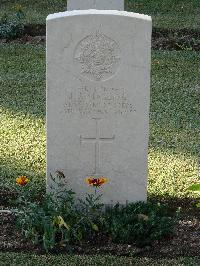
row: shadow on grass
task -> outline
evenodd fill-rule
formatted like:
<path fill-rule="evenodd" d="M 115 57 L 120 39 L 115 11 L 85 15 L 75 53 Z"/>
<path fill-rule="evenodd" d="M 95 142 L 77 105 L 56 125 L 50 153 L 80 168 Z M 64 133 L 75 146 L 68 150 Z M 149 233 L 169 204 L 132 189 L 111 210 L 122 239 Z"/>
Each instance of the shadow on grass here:
<path fill-rule="evenodd" d="M 154 52 L 152 60 L 152 89 L 151 93 L 150 142 L 149 148 L 154 150 L 167 153 L 168 152 L 175 155 L 184 154 L 193 160 L 197 160 L 198 150 L 198 119 L 199 115 L 198 96 L 199 91 L 198 82 L 198 71 L 197 67 L 199 55 L 196 53 L 186 52 Z M 17 117 L 25 118 L 31 116 L 44 120 L 45 116 L 45 58 L 44 47 L 40 46 L 26 45 L 15 45 L 0 45 L 1 54 L 0 59 L 2 63 L 0 66 L 0 92 L 1 96 L 0 103 L 3 111 L 3 115 L 8 115 L 8 118 Z M 11 179 L 19 173 L 21 174 L 21 167 L 19 164 L 19 158 L 14 158 L 13 161 L 17 160 L 17 165 L 9 160 L 3 163 L 3 170 L 1 174 L 2 179 L 8 178 L 8 184 L 11 184 Z M 33 171 L 32 177 L 36 176 L 35 183 L 40 178 L 37 173 Z M 30 161 L 35 162 L 34 156 L 28 158 L 28 153 L 27 156 L 30 166 Z M 13 127 L 5 126 L 8 132 L 4 132 L 5 136 Z M 23 130 L 19 124 L 19 133 Z M 159 157 L 155 163 L 159 163 Z M 33 125 L 37 119 L 33 120 Z M 10 154 L 11 159 L 14 154 Z M 172 171 L 175 169 L 168 169 L 167 170 Z M 41 150 L 42 154 L 45 151 Z"/>

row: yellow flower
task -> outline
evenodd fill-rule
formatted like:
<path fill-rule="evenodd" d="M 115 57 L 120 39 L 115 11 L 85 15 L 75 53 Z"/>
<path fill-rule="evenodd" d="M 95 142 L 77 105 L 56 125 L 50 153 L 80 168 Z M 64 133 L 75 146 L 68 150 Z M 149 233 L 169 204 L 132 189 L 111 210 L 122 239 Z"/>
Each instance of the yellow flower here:
<path fill-rule="evenodd" d="M 94 176 L 89 176 L 91 177 L 88 177 L 85 179 L 86 183 L 90 185 L 90 186 L 99 187 L 108 182 L 108 179 L 107 178 L 102 176 L 103 177 L 98 177 L 98 178 Z"/>
<path fill-rule="evenodd" d="M 25 176 L 21 176 L 17 178 L 16 179 L 16 184 L 21 186 L 25 186 L 29 181 L 29 179 Z"/>

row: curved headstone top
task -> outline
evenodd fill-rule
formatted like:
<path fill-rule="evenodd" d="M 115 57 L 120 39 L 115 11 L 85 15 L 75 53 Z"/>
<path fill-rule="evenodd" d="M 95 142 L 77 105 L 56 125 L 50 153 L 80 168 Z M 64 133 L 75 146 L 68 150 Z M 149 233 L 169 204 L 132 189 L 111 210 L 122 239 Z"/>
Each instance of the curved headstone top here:
<path fill-rule="evenodd" d="M 93 9 L 112 10 L 124 10 L 124 0 L 68 0 L 67 3 L 67 10 L 76 10 Z"/>
<path fill-rule="evenodd" d="M 47 16 L 46 20 L 50 20 L 54 19 L 74 16 L 87 15 L 110 15 L 117 16 L 132 17 L 137 19 L 141 19 L 149 21 L 151 21 L 151 16 L 146 15 L 137 13 L 124 11 L 112 10 L 101 10 L 91 9 L 89 10 L 78 10 L 68 11 L 51 14 Z"/>

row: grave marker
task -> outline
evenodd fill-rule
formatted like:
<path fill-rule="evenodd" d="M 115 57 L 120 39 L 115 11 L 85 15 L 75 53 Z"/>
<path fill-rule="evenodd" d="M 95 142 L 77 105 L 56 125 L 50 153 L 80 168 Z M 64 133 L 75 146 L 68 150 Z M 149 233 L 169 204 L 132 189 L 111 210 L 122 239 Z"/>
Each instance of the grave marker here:
<path fill-rule="evenodd" d="M 146 200 L 147 194 L 147 162 L 149 127 L 150 77 L 151 20 L 148 16 L 123 11 L 89 10 L 80 10 L 49 15 L 47 19 L 47 189 L 51 186 L 50 173 L 54 175 L 56 171 L 61 171 L 69 180 L 69 187 L 73 189 L 79 197 L 84 197 L 85 193 L 94 191 L 85 182 L 85 178 L 92 175 L 108 177 L 109 182 L 100 189 L 103 194 L 103 202 L 107 204 L 132 202 L 133 201 Z"/>
<path fill-rule="evenodd" d="M 109 10 L 124 10 L 124 0 L 68 0 L 67 3 L 67 9 L 68 11 L 75 10 L 84 10 L 90 9 Z"/>

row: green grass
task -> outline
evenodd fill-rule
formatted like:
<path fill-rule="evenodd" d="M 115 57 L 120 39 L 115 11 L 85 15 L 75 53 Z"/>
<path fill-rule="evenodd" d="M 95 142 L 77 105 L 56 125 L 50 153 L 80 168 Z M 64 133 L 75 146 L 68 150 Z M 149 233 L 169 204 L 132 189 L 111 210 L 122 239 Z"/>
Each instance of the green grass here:
<path fill-rule="evenodd" d="M 200 58 L 200 54 L 195 52 L 183 51 L 154 51 L 152 57 L 152 82 L 150 128 L 149 159 L 149 183 L 148 190 L 150 196 L 161 196 L 184 197 L 188 194 L 187 187 L 198 178 L 198 153 L 199 133 L 198 120 L 200 116 L 199 109 L 199 79 L 200 75 L 198 65 Z M 15 185 L 15 180 L 16 176 L 24 174 L 29 176 L 34 184 L 37 188 L 44 187 L 45 179 L 45 70 L 45 54 L 44 47 L 40 46 L 7 44 L 0 46 L 0 138 L 0 177 L 1 187 L 12 189 Z"/>
<path fill-rule="evenodd" d="M 28 266 L 47 265 L 73 266 L 77 265 L 86 266 L 93 266 L 102 265 L 115 266 L 126 265 L 128 266 L 132 265 L 143 266 L 163 266 L 167 265 L 174 266 L 178 265 L 181 266 L 198 266 L 200 262 L 200 259 L 196 257 L 192 258 L 188 257 L 182 257 L 174 259 L 164 259 L 166 258 L 159 259 L 155 259 L 146 257 L 142 258 L 126 257 L 108 256 L 98 255 L 87 256 L 69 255 L 59 255 L 55 256 L 51 255 L 39 255 L 20 253 L 11 253 L 5 252 L 7 253 L 0 253 L 0 265 L 3 266 L 24 265 Z"/>
<path fill-rule="evenodd" d="M 168 28 L 175 29 L 187 28 L 188 29 L 199 29 L 200 25 L 200 0 L 189 0 L 191 1 L 185 0 L 125 0 L 126 5 L 125 10 L 129 11 L 151 15 L 153 20 L 153 26 L 156 27 L 168 29 Z"/>
<path fill-rule="evenodd" d="M 125 10 L 135 12 L 147 14 L 152 15 L 153 19 L 153 24 L 155 27 L 166 28 L 179 29 L 183 28 L 192 29 L 199 29 L 200 25 L 200 1 L 198 0 L 137 0 L 125 0 Z M 60 12 L 66 10 L 67 0 L 37 0 L 33 1 L 29 0 L 1 0 L 0 16 L 5 13 L 11 13 L 16 4 L 21 4 L 26 15 L 26 23 L 45 24 L 45 19 L 47 15 L 51 13 Z"/>
<path fill-rule="evenodd" d="M 186 189 L 190 182 L 197 180 L 199 171 L 198 167 L 199 147 L 200 138 L 199 133 L 199 119 L 200 115 L 199 102 L 200 92 L 199 88 L 200 74 L 200 70 L 198 66 L 199 54 L 194 52 L 180 51 L 164 51 L 153 53 L 152 64 L 152 79 L 151 102 L 150 127 L 149 160 L 149 193 L 154 195 L 177 196 L 181 197 L 187 194 Z"/>
<path fill-rule="evenodd" d="M 38 24 L 45 24 L 45 21 L 48 14 L 65 11 L 67 6 L 67 0 L 34 0 L 36 1 L 28 0 L 3 0 L 3 3 L 1 3 L 0 14 L 0 16 L 5 13 L 10 14 L 15 10 L 17 5 L 21 5 L 24 12 L 26 16 L 26 21 L 29 25 L 29 23 Z"/>
<path fill-rule="evenodd" d="M 7 45 L 9 46 L 1 46 L 0 59 L 1 63 L 0 70 L 0 103 L 0 141 L 1 145 L 0 152 L 1 156 L 0 163 L 0 169 L 1 185 L 3 178 L 5 183 L 12 187 L 13 181 L 16 176 L 25 173 L 34 179 L 36 183 L 39 180 L 44 180 L 45 172 L 45 130 L 44 126 L 45 114 L 45 55 L 43 47 L 24 46 Z"/>

